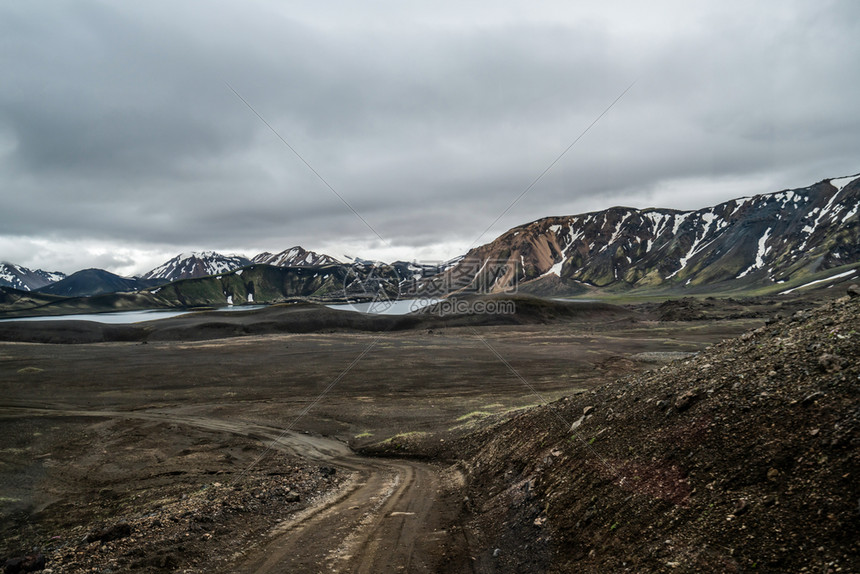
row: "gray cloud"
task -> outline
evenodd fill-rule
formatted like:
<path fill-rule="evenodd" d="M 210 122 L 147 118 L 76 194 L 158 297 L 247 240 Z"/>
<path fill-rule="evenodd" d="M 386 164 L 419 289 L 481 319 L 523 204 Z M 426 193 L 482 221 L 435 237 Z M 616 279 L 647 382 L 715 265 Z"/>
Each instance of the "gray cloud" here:
<path fill-rule="evenodd" d="M 154 257 L 190 248 L 279 250 L 297 243 L 369 256 L 464 249 L 635 79 L 636 85 L 485 238 L 545 215 L 576 213 L 617 204 L 690 208 L 859 171 L 860 121 L 854 95 L 860 82 L 860 8 L 855 2 L 662 3 L 608 2 L 599 9 L 559 3 L 435 3 L 430 9 L 392 2 L 291 7 L 275 2 L 119 5 L 92 2 L 14 3 L 0 7 L 0 65 L 5 72 L 0 92 L 0 190 L 0 257 L 29 265 L 100 263 L 125 272 L 142 272 Z M 392 246 L 384 246 L 228 88 L 229 82 Z"/>

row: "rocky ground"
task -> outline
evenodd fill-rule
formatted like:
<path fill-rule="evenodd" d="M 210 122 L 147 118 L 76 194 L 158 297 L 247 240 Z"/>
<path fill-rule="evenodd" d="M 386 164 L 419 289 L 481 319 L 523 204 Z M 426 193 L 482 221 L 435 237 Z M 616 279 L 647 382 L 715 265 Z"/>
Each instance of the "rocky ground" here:
<path fill-rule="evenodd" d="M 467 507 L 464 518 L 475 548 L 477 568 L 497 572 L 860 572 L 860 297 L 843 297 L 810 311 L 800 311 L 731 340 L 717 344 L 692 358 L 626 378 L 521 414 L 451 445 L 467 477 Z"/>
<path fill-rule="evenodd" d="M 807 309 L 812 301 L 824 301 L 834 298 L 834 292 L 823 291 L 812 294 L 805 294 L 788 296 L 784 295 L 773 297 L 725 297 L 717 298 L 712 296 L 704 297 L 686 297 L 636 305 L 635 309 L 641 313 L 649 314 L 661 321 L 725 321 L 745 318 L 749 319 L 758 318 L 764 319 L 791 315 L 799 310 Z"/>
<path fill-rule="evenodd" d="M 183 425 L 124 420 L 98 420 L 83 427 L 71 421 L 39 418 L 3 425 L 11 440 L 35 433 L 47 435 L 50 428 L 60 429 L 64 441 L 54 443 L 52 452 L 36 455 L 50 460 L 54 476 L 37 499 L 21 505 L 21 510 L 5 516 L 2 526 L 5 573 L 39 570 L 56 573 L 99 572 L 222 572 L 225 564 L 237 553 L 253 553 L 257 540 L 285 518 L 313 504 L 348 478 L 331 467 L 314 465 L 279 452 L 269 452 L 257 460 L 262 451 L 260 444 L 227 433 L 202 432 Z M 92 452 L 88 460 L 80 460 L 79 453 L 87 453 L 94 441 L 111 454 L 103 458 Z"/>

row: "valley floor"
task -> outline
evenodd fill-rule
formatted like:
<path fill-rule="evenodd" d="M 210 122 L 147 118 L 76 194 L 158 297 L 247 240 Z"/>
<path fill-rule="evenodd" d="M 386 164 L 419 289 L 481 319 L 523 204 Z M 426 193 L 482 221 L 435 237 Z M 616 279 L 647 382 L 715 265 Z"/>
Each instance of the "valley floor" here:
<path fill-rule="evenodd" d="M 0 342 L 0 487 L 0 557 L 22 557 L 36 548 L 53 572 L 213 572 L 450 572 L 493 571 L 492 528 L 504 528 L 469 518 L 474 511 L 473 467 L 457 459 L 475 455 L 468 441 L 522 415 L 530 407 L 588 391 L 624 375 L 653 369 L 764 324 L 761 318 L 660 322 L 651 309 L 631 319 L 552 322 L 544 324 L 447 328 L 376 333 L 275 334 L 207 340 L 59 345 Z"/>

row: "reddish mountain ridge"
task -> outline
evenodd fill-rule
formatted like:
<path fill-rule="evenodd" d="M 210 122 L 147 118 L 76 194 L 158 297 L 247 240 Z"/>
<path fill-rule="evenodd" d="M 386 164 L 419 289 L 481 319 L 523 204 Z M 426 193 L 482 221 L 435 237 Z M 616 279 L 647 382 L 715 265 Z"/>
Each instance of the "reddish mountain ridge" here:
<path fill-rule="evenodd" d="M 470 290 L 484 288 L 492 293 L 518 288 L 576 294 L 592 290 L 670 289 L 681 287 L 758 286 L 786 282 L 826 270 L 860 262 L 860 174 L 845 178 L 825 180 L 808 187 L 738 199 L 695 211 L 618 207 L 579 215 L 544 218 L 512 229 L 490 243 L 471 250 L 458 265 L 434 281 Z"/>

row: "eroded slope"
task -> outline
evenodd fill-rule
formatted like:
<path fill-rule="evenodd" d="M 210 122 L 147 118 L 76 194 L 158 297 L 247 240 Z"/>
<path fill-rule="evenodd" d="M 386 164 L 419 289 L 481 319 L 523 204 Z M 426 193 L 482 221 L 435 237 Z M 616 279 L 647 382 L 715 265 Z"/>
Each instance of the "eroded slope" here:
<path fill-rule="evenodd" d="M 629 572 L 860 571 L 858 547 L 860 447 L 860 330 L 860 298 L 844 297 L 812 311 L 801 312 L 715 346 L 690 360 L 616 381 L 595 390 L 536 409 L 472 437 L 457 447 L 471 453 L 462 464 L 469 480 L 466 522 L 480 566 L 492 571 Z"/>

